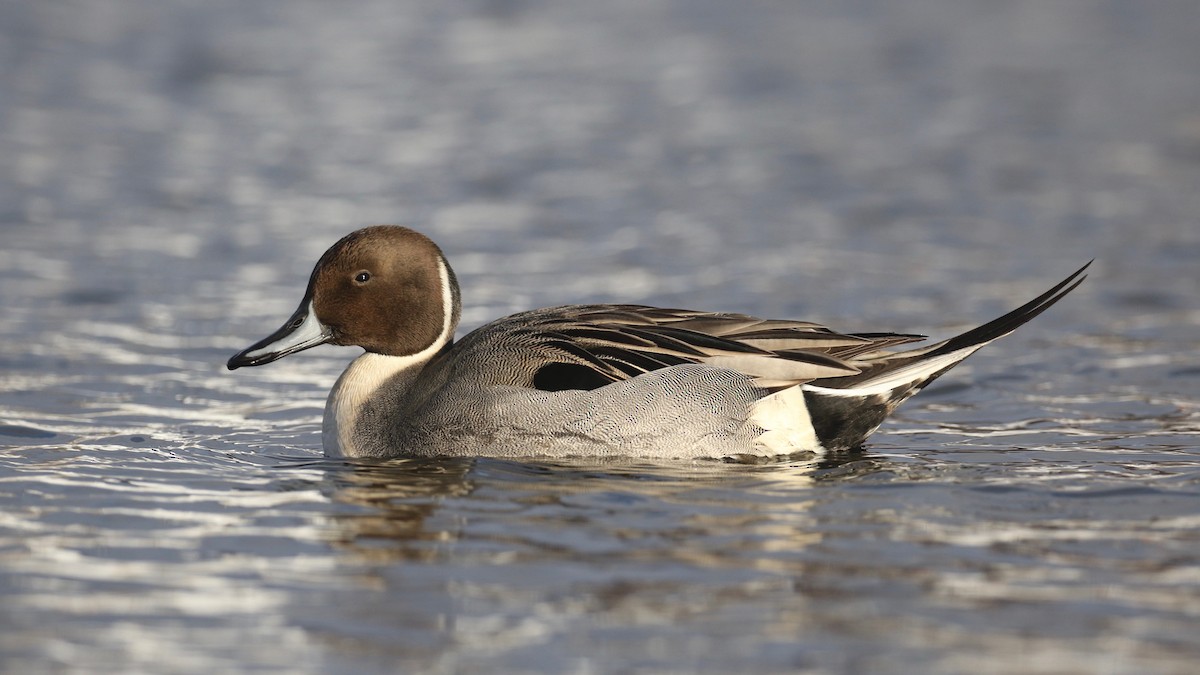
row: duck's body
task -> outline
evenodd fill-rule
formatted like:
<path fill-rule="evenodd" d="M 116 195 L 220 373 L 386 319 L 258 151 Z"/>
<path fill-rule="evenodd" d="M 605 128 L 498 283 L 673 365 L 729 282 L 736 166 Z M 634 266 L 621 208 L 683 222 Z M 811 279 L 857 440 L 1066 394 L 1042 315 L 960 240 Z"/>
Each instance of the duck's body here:
<path fill-rule="evenodd" d="M 375 227 L 357 231 L 335 244 L 316 265 L 302 306 L 282 329 L 231 359 L 228 367 L 259 365 L 320 343 L 357 344 L 367 349 L 340 377 L 327 400 L 323 434 L 327 455 L 359 457 L 420 456 L 630 456 L 664 458 L 771 456 L 852 448 L 861 444 L 900 403 L 982 346 L 1006 334 L 1048 308 L 1082 281 L 1082 269 L 1038 298 L 998 319 L 952 339 L 919 349 L 897 352 L 889 348 L 923 339 L 919 336 L 886 333 L 840 334 L 812 323 L 629 305 L 567 306 L 524 312 L 488 324 L 453 342 L 460 310 L 458 285 L 442 252 L 427 237 L 402 227 Z"/>

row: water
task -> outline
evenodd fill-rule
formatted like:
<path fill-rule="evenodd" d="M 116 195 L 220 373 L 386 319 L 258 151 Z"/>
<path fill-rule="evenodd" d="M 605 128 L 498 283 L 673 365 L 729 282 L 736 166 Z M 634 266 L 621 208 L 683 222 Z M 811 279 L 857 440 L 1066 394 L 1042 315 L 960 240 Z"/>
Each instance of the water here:
<path fill-rule="evenodd" d="M 1192 673 L 1200 656 L 1200 196 L 1200 6 L 1187 0 L 1145 3 L 924 0 L 904 3 L 542 2 L 126 2 L 0 3 L 0 669 L 6 672 L 669 672 Z M 1092 278 L 1057 307 L 978 355 L 902 408 L 862 453 L 807 464 L 458 462 L 333 463 L 320 457 L 319 421 L 325 393 L 355 350 L 328 347 L 237 374 L 222 369 L 228 356 L 277 327 L 295 307 L 313 260 L 342 233 L 378 221 L 415 225 L 443 245 L 463 282 L 467 328 L 519 309 L 568 302 L 628 301 L 814 319 L 845 329 L 949 334 L 1020 304 L 1095 256 Z"/>

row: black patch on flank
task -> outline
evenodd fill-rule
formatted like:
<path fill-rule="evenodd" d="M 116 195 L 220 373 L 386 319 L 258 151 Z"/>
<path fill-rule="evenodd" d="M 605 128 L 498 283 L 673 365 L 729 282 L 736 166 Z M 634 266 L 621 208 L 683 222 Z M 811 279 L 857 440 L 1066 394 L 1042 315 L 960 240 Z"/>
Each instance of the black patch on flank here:
<path fill-rule="evenodd" d="M 859 447 L 870 433 L 876 429 L 897 406 L 895 398 L 878 395 L 856 396 L 834 396 L 805 391 L 805 400 L 816 435 L 823 447 L 829 450 L 846 450 Z"/>
<path fill-rule="evenodd" d="M 535 374 L 533 378 L 533 386 L 539 390 L 554 392 L 568 390 L 593 390 L 611 383 L 613 379 L 587 365 L 555 362 L 543 366 Z"/>

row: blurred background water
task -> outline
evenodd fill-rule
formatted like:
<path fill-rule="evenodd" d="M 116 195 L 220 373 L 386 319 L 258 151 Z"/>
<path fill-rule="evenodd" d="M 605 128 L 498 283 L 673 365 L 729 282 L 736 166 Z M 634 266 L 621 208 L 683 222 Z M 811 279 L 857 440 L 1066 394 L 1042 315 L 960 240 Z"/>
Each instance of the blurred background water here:
<path fill-rule="evenodd" d="M 0 12 L 0 670 L 7 672 L 431 672 L 1192 673 L 1200 658 L 1200 5 L 1192 0 L 629 1 L 463 0 L 444 1 L 1 0 Z M 769 465 L 421 461 L 359 466 L 320 458 L 319 421 L 326 391 L 355 350 L 327 347 L 254 371 L 224 372 L 227 357 L 277 327 L 296 305 L 315 258 L 343 233 L 370 223 L 404 223 L 428 233 L 445 248 L 463 283 L 466 329 L 515 310 L 568 302 L 627 301 L 818 320 L 842 329 L 949 334 L 1013 308 L 1095 256 L 1092 278 L 1059 306 L 977 356 L 905 406 L 862 453 L 825 463 Z"/>

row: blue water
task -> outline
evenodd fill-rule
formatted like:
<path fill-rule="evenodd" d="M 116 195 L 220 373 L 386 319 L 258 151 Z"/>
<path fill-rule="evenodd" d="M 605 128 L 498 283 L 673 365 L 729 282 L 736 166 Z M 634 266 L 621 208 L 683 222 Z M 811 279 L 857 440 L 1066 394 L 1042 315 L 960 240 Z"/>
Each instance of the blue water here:
<path fill-rule="evenodd" d="M 1192 2 L 748 2 L 341 2 L 104 1 L 0 4 L 0 672 L 131 672 L 446 673 L 1193 673 L 1200 658 L 1200 101 L 1200 6 Z M 320 457 L 320 416 L 327 390 L 356 349 L 323 347 L 262 368 L 225 372 L 227 357 L 278 327 L 298 303 L 312 263 L 341 234 L 383 221 L 417 227 L 442 244 L 463 283 L 465 329 L 519 309 L 573 302 L 638 302 L 817 320 L 844 330 L 919 332 L 942 338 L 1015 307 L 1095 257 L 1090 280 L 1042 317 L 982 352 L 905 405 L 860 454 L 781 464 L 453 461 L 334 462 Z"/>

